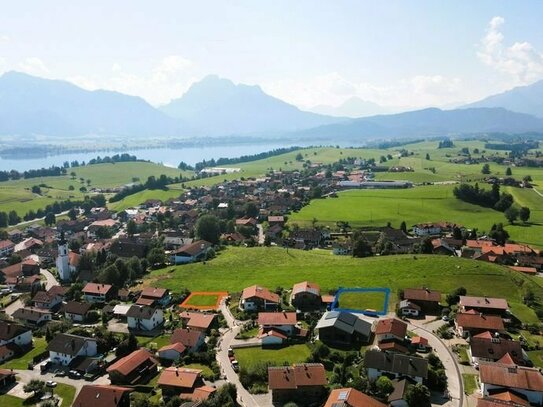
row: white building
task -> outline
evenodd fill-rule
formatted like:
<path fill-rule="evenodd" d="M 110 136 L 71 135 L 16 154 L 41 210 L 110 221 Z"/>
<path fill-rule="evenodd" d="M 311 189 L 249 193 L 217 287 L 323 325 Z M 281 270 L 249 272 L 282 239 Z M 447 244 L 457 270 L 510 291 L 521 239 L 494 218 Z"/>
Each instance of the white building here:
<path fill-rule="evenodd" d="M 21 325 L 14 323 L 6 321 L 0 320 L 0 347 L 9 344 L 15 344 L 23 348 L 28 346 L 32 344 L 32 330 Z"/>
<path fill-rule="evenodd" d="M 56 266 L 59 276 L 60 280 L 64 282 L 67 281 L 71 281 L 73 273 L 76 271 L 71 265 L 70 267 L 69 251 L 67 242 L 64 238 L 64 234 L 61 234 L 61 237 L 58 243 L 58 253 L 56 261 Z"/>
<path fill-rule="evenodd" d="M 65 366 L 69 365 L 75 357 L 82 356 L 90 357 L 97 355 L 97 343 L 95 339 L 81 336 L 61 333 L 56 335 L 49 343 L 47 349 L 49 352 L 50 359 L 53 363 Z"/>
<path fill-rule="evenodd" d="M 164 321 L 163 313 L 162 309 L 139 305 L 135 304 L 131 306 L 126 315 L 129 329 L 151 331 L 159 328 L 163 325 Z"/>

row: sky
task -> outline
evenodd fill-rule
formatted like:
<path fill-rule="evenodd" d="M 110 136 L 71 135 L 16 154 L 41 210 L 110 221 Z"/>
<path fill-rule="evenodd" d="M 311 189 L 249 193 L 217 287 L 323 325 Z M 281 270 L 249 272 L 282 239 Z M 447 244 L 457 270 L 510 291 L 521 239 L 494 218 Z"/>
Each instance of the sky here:
<path fill-rule="evenodd" d="M 192 84 L 209 74 L 216 74 L 238 83 L 260 85 L 265 92 L 305 109 L 320 105 L 337 106 L 353 96 L 385 106 L 418 108 L 429 106 L 449 107 L 477 100 L 488 95 L 543 79 L 543 1 L 461 0 L 447 1 L 277 0 L 264 2 L 231 0 L 157 1 L 117 0 L 113 1 L 41 0 L 0 1 L 0 73 L 15 70 L 42 77 L 67 80 L 90 90 L 102 88 L 139 96 L 156 106 L 181 96 Z"/>

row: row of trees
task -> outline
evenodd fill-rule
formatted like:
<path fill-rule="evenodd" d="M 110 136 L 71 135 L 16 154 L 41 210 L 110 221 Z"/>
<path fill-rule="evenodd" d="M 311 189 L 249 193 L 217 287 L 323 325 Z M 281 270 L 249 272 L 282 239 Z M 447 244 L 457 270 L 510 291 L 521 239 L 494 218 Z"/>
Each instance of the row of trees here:
<path fill-rule="evenodd" d="M 66 174 L 66 169 L 62 167 L 52 166 L 53 167 L 23 171 L 25 172 L 20 172 L 16 170 L 6 171 L 0 171 L 0 182 L 4 181 L 13 180 L 17 180 L 22 178 L 26 179 L 42 177 L 49 176 L 58 176 Z"/>
<path fill-rule="evenodd" d="M 474 186 L 467 184 L 462 184 L 454 188 L 453 193 L 455 197 L 466 202 L 485 207 L 490 207 L 502 212 L 509 208 L 513 203 L 513 198 L 511 194 L 504 193 L 500 193 L 500 188 L 499 184 L 493 184 L 491 190 L 487 190 L 479 187 L 478 182 Z"/>

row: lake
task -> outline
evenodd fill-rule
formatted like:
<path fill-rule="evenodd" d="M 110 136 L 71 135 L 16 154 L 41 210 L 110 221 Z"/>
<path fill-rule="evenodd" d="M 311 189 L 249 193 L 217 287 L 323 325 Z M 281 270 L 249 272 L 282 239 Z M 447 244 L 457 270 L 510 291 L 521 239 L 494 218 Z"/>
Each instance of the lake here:
<path fill-rule="evenodd" d="M 12 157 L 6 158 L 0 158 L 0 170 L 7 171 L 14 169 L 19 171 L 23 171 L 32 169 L 47 168 L 53 166 L 60 166 L 66 161 L 83 161 L 87 162 L 91 159 L 98 157 L 110 156 L 122 153 L 128 153 L 135 156 L 139 159 L 147 160 L 167 166 L 177 168 L 178 164 L 183 161 L 190 165 L 206 160 L 222 158 L 232 158 L 244 155 L 250 155 L 268 151 L 278 148 L 296 145 L 302 145 L 303 143 L 290 144 L 286 143 L 264 143 L 260 144 L 245 144 L 210 146 L 192 147 L 175 149 L 169 148 L 132 149 L 122 150 L 101 151 L 80 153 L 72 153 L 42 156 L 25 157 L 17 158 Z"/>

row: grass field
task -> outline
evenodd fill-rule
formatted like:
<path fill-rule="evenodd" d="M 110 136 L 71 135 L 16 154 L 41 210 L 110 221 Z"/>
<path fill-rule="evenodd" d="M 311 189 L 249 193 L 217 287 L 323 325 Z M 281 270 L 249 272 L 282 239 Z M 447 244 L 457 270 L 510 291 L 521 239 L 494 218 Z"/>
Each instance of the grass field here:
<path fill-rule="evenodd" d="M 186 365 L 182 366 L 182 368 L 193 369 L 197 369 L 202 370 L 202 375 L 208 380 L 213 377 L 213 372 L 210 367 L 202 364 L 196 363 Z"/>
<path fill-rule="evenodd" d="M 422 222 L 448 221 L 463 225 L 468 228 L 477 228 L 479 232 L 489 231 L 492 224 L 502 222 L 514 240 L 543 247 L 543 198 L 531 189 L 507 188 L 508 192 L 512 193 L 517 203 L 532 208 L 530 222 L 525 225 L 518 222 L 514 225 L 508 225 L 502 212 L 464 202 L 454 197 L 453 192 L 454 185 L 434 185 L 398 190 L 353 190 L 339 193 L 337 198 L 331 198 L 314 200 L 300 211 L 291 215 L 289 219 L 289 224 L 310 225 L 313 219 L 317 219 L 317 224 L 334 227 L 337 221 L 347 221 L 352 227 L 373 225 L 374 226 L 384 226 L 389 222 L 398 228 L 403 220 L 409 226 Z"/>
<path fill-rule="evenodd" d="M 58 383 L 56 388 L 54 388 L 54 393 L 60 397 L 62 398 L 62 400 L 61 407 L 71 407 L 75 397 L 75 393 L 76 389 L 72 386 L 66 384 L 60 383 Z"/>
<path fill-rule="evenodd" d="M 167 190 L 145 190 L 132 195 L 130 195 L 119 201 L 107 205 L 109 208 L 115 211 L 121 211 L 131 207 L 137 206 L 141 204 L 150 199 L 156 199 L 160 200 L 164 202 L 170 199 L 174 199 L 179 197 L 183 193 L 183 189 L 177 189 L 180 187 L 174 186 L 176 187 L 171 187 Z"/>
<path fill-rule="evenodd" d="M 398 289 L 426 286 L 440 291 L 444 294 L 449 293 L 461 285 L 467 289 L 469 295 L 500 297 L 507 299 L 514 313 L 526 323 L 538 323 L 537 317 L 532 309 L 523 304 L 522 297 L 526 288 L 531 288 L 539 299 L 543 299 L 543 283 L 536 278 L 521 274 L 502 266 L 462 258 L 430 255 L 406 255 L 373 257 L 360 259 L 344 256 L 333 256 L 330 251 L 322 250 L 303 251 L 269 247 L 244 248 L 240 247 L 229 247 L 219 253 L 217 257 L 205 264 L 197 263 L 175 266 L 173 272 L 168 272 L 172 267 L 155 270 L 145 282 L 147 285 L 165 287 L 177 292 L 186 287 L 192 291 L 203 290 L 207 291 L 226 290 L 233 293 L 242 291 L 246 287 L 257 284 L 273 289 L 280 287 L 290 289 L 294 283 L 309 280 L 319 284 L 323 293 L 342 287 L 383 287 L 391 289 L 390 308 L 394 306 Z"/>
<path fill-rule="evenodd" d="M 464 389 L 467 394 L 473 394 L 477 389 L 478 388 L 477 383 L 477 375 L 473 374 L 469 374 L 463 373 L 462 375 L 464 383 Z"/>
<path fill-rule="evenodd" d="M 363 311 L 364 310 L 370 309 L 378 311 L 387 311 L 384 309 L 385 299 L 385 292 L 344 292 L 339 295 L 338 308 L 357 310 Z"/>
<path fill-rule="evenodd" d="M 249 368 L 258 364 L 269 364 L 273 366 L 277 366 L 290 365 L 294 363 L 300 363 L 305 361 L 310 355 L 310 348 L 305 343 L 277 348 L 266 348 L 256 347 L 235 349 L 234 351 L 236 360 L 239 362 L 240 368 Z"/>
<path fill-rule="evenodd" d="M 189 301 L 185 302 L 184 305 L 193 306 L 214 306 L 217 302 L 219 296 L 215 294 L 211 295 L 194 295 L 190 297 Z"/>
<path fill-rule="evenodd" d="M 47 344 L 46 340 L 43 338 L 34 338 L 34 347 L 28 352 L 22 356 L 18 358 L 8 361 L 0 366 L 1 368 L 12 369 L 20 369 L 20 370 L 28 368 L 28 363 L 32 361 L 34 357 L 42 353 L 46 350 Z"/>
<path fill-rule="evenodd" d="M 9 395 L 3 394 L 4 395 L 0 395 L 0 405 L 3 407 L 21 407 L 29 404 L 25 404 L 23 399 Z"/>
<path fill-rule="evenodd" d="M 112 164 L 100 164 L 68 169 L 68 175 L 55 177 L 43 177 L 0 182 L 0 211 L 16 210 L 21 217 L 30 210 L 35 210 L 42 208 L 56 200 L 75 199 L 81 199 L 85 194 L 78 190 L 84 184 L 87 188 L 106 188 L 119 186 L 133 182 L 133 178 L 138 178 L 144 183 L 150 175 L 158 176 L 162 174 L 170 176 L 189 175 L 190 173 L 148 162 L 127 162 Z M 49 187 L 42 187 L 42 194 L 38 195 L 31 192 L 32 186 L 44 184 Z M 151 190 L 149 194 L 143 201 L 159 193 Z M 75 180 L 69 175 L 72 171 L 76 173 Z M 91 181 L 90 187 L 85 184 L 87 179 Z M 166 191 L 171 195 L 179 196 L 172 192 Z M 74 187 L 73 191 L 69 190 L 70 185 Z M 84 179 L 85 183 L 80 182 L 80 178 Z"/>

